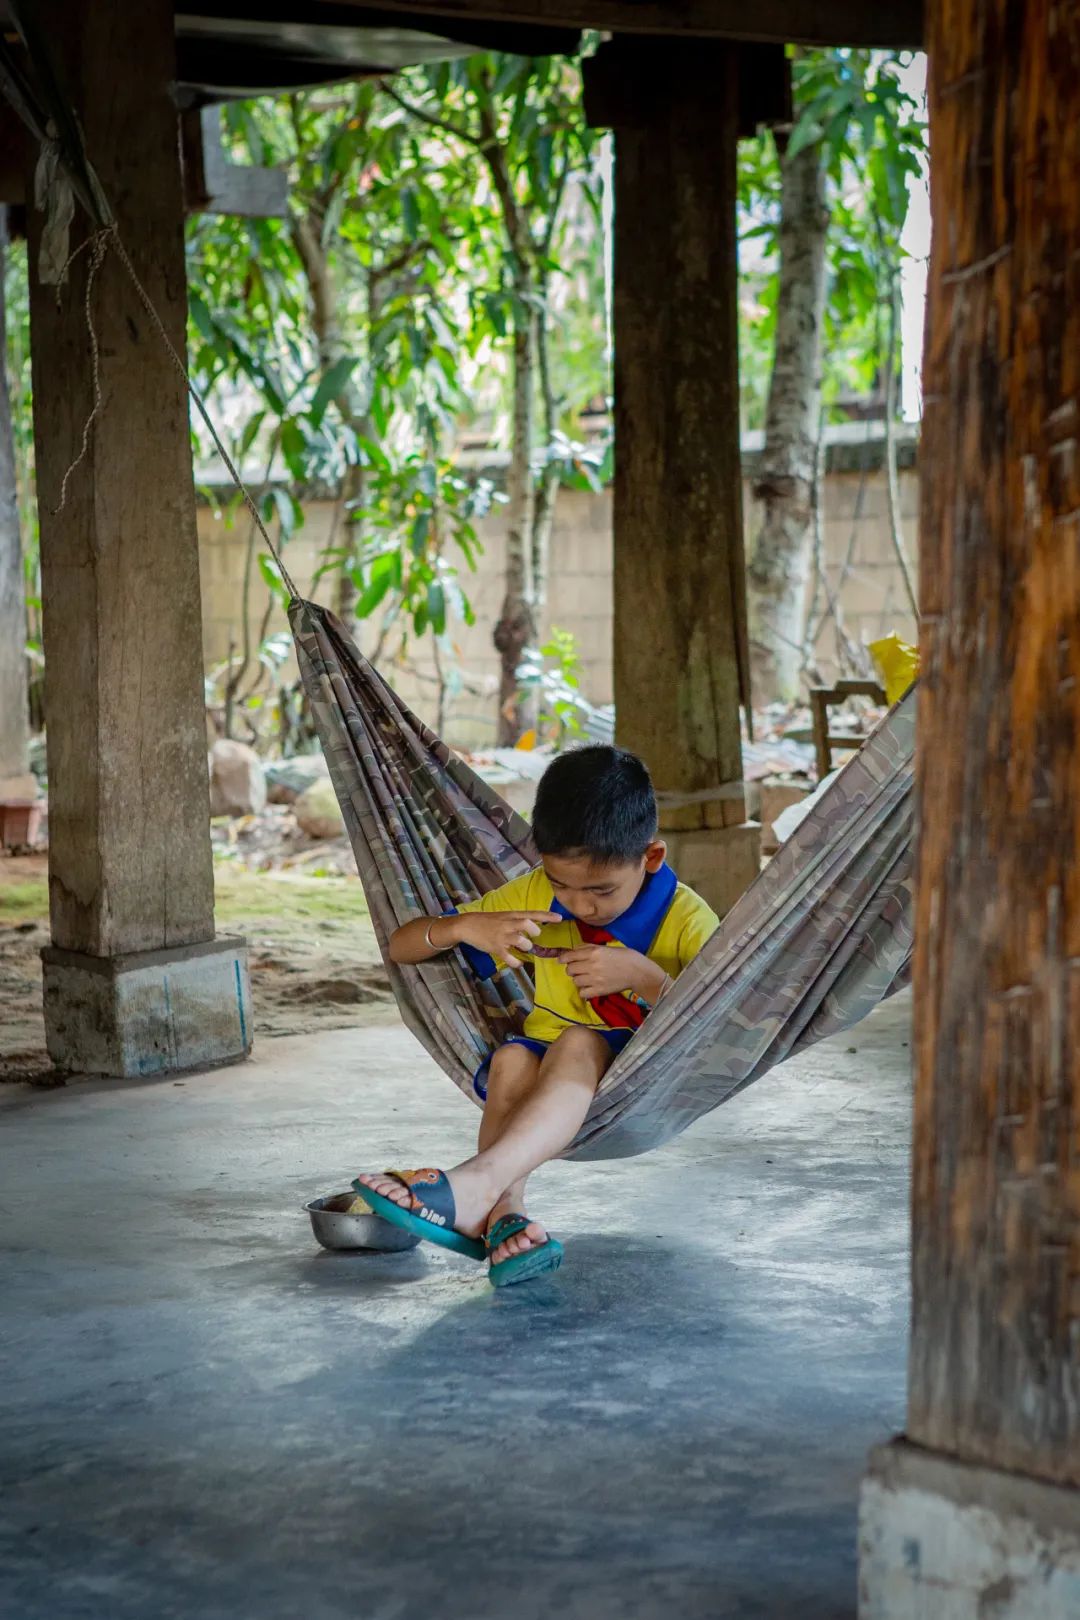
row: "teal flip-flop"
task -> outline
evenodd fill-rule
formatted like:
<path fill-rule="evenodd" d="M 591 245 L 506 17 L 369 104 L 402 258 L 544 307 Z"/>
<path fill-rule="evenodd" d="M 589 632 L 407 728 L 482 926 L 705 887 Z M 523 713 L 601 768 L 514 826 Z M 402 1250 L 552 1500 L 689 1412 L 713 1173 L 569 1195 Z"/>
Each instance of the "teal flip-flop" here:
<path fill-rule="evenodd" d="M 419 1169 L 411 1171 L 387 1171 L 383 1173 L 401 1183 L 411 1195 L 411 1205 L 406 1208 L 372 1189 L 358 1179 L 353 1179 L 352 1186 L 378 1216 L 409 1231 L 423 1239 L 481 1262 L 487 1253 L 484 1243 L 455 1230 L 456 1208 L 452 1187 L 443 1171 L 434 1169 Z"/>
<path fill-rule="evenodd" d="M 488 1275 L 490 1283 L 495 1287 L 509 1286 L 558 1269 L 563 1259 L 564 1249 L 558 1240 L 549 1236 L 544 1244 L 536 1246 L 490 1265 Z M 524 1230 L 531 1222 L 527 1216 L 514 1213 L 501 1217 L 486 1234 L 485 1241 L 489 1255 L 511 1237 Z"/>

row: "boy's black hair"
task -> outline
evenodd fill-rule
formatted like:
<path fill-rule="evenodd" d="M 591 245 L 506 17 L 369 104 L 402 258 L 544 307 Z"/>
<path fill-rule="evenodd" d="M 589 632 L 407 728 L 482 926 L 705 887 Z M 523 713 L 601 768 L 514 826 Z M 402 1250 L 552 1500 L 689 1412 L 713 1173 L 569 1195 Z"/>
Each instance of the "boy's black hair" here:
<path fill-rule="evenodd" d="M 613 746 L 597 745 L 575 749 L 557 757 L 545 772 L 538 786 L 532 824 L 534 841 L 540 854 L 583 854 L 600 863 L 630 862 L 640 859 L 657 835 L 658 819 L 656 799 L 648 769 L 638 756 Z"/>

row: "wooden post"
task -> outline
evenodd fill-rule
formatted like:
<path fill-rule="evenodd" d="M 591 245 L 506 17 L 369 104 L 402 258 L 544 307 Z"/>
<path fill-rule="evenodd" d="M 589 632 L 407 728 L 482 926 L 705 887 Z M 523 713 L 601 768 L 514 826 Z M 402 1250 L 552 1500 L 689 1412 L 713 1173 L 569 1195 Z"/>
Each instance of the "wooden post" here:
<path fill-rule="evenodd" d="M 923 635 L 918 748 L 919 843 L 915 969 L 917 1075 L 913 1191 L 913 1306 L 908 1435 L 921 1449 L 881 1463 L 864 1507 L 864 1610 L 867 1620 L 920 1613 L 1074 1616 L 1080 1585 L 1080 1495 L 1033 1482 L 1080 1485 L 1080 550 L 1080 9 L 1043 0 L 933 0 L 929 8 L 933 222 L 922 451 L 921 582 Z M 969 1466 L 950 1475 L 942 1456 Z"/>
<path fill-rule="evenodd" d="M 1080 719 L 1080 11 L 1041 0 L 1025 6 L 1003 0 L 932 4 L 932 143 L 943 156 L 934 177 L 934 246 L 926 359 L 921 531 L 924 630 L 918 785 L 921 813 L 915 981 L 918 1011 L 911 1435 L 928 1446 L 1045 1477 L 1080 1482 Z"/>
<path fill-rule="evenodd" d="M 3 278 L 8 240 L 6 205 L 0 203 L 0 801 L 37 798 L 37 784 L 28 767 L 29 730 L 26 653 L 26 622 L 12 416 L 4 359 L 6 328 Z"/>
<path fill-rule="evenodd" d="M 187 402 L 184 385 L 114 252 L 106 254 L 88 305 L 98 347 L 100 398 L 84 457 L 71 474 L 96 397 L 85 297 L 92 253 L 80 252 L 59 295 L 37 273 L 43 215 L 30 210 L 29 242 L 36 462 L 41 531 L 50 812 L 50 904 L 54 949 L 46 958 L 46 1013 L 51 1052 L 62 1065 L 126 1072 L 235 1055 L 249 1043 L 239 972 L 218 1035 L 212 1010 L 202 1007 L 203 1033 L 189 1049 L 175 974 L 163 988 L 162 1028 L 125 1032 L 124 994 L 99 965 L 182 948 L 200 976 L 233 981 L 229 962 L 208 969 L 214 935 L 197 539 Z M 179 353 L 185 350 L 186 298 L 178 125 L 169 90 L 174 76 L 174 18 L 171 0 L 40 0 L 39 18 L 130 258 Z M 77 208 L 69 248 L 79 249 L 91 226 Z M 102 1030 L 83 1028 L 94 997 Z"/>
<path fill-rule="evenodd" d="M 726 788 L 725 798 L 664 810 L 661 824 L 680 870 L 721 911 L 727 910 L 758 871 L 758 835 L 746 823 L 741 784 L 740 700 L 745 610 L 737 346 L 736 147 L 740 110 L 737 48 L 721 44 L 620 41 L 600 54 L 587 85 L 590 119 L 615 127 L 614 337 L 615 365 L 614 598 L 614 684 L 618 741 L 646 758 L 660 793 L 678 796 Z"/>

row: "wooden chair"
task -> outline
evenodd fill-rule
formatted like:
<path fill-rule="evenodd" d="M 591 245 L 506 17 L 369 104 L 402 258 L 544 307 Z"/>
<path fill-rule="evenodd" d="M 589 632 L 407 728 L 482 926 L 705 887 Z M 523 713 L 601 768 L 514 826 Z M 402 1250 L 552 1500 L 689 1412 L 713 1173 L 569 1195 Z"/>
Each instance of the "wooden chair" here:
<path fill-rule="evenodd" d="M 858 749 L 865 739 L 863 735 L 829 732 L 828 708 L 840 705 L 853 696 L 865 696 L 884 706 L 886 702 L 886 693 L 879 683 L 869 680 L 846 679 L 837 681 L 833 687 L 811 687 L 810 694 L 813 739 L 819 783 L 832 771 L 832 749 L 837 748 Z"/>

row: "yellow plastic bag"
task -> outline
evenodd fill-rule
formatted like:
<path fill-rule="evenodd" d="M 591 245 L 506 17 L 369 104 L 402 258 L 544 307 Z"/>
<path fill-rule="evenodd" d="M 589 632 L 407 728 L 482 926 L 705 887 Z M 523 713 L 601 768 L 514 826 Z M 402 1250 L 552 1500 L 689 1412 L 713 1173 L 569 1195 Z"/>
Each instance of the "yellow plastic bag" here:
<path fill-rule="evenodd" d="M 918 650 L 898 637 L 895 633 L 869 644 L 868 648 L 885 690 L 890 706 L 904 696 L 919 674 L 920 662 Z"/>

